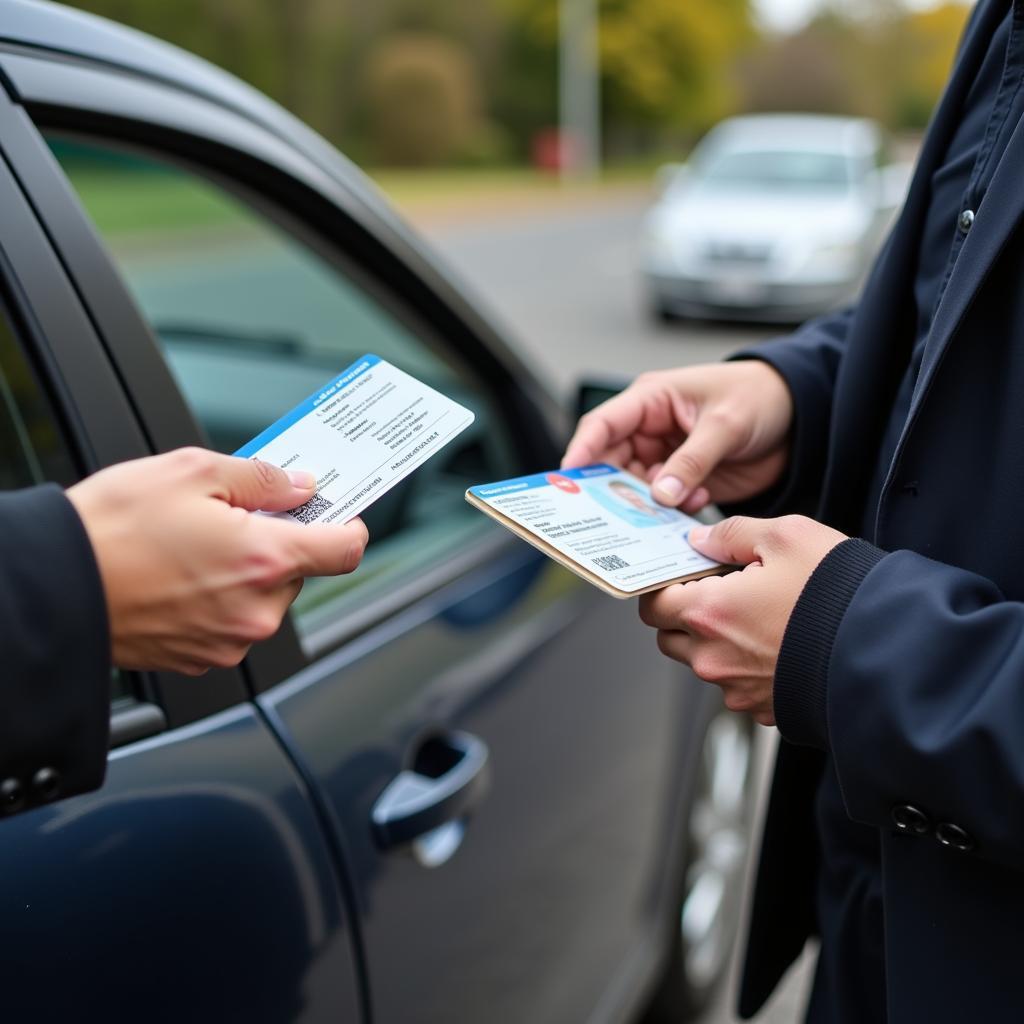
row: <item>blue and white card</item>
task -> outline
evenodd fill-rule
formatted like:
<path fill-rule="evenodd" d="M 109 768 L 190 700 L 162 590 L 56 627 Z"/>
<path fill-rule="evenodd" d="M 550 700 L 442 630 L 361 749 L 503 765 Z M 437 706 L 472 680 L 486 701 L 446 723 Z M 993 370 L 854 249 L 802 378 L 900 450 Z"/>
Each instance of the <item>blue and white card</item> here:
<path fill-rule="evenodd" d="M 692 549 L 686 537 L 698 521 L 678 510 L 658 505 L 644 481 L 611 465 L 597 464 L 585 467 L 536 474 L 470 488 L 466 495 L 468 501 L 559 562 L 615 597 L 628 597 L 725 569 Z"/>
<path fill-rule="evenodd" d="M 348 522 L 443 448 L 474 421 L 474 413 L 377 356 L 369 354 L 358 360 L 236 452 L 235 456 L 259 459 L 277 466 L 312 472 L 317 480 L 317 493 L 306 504 L 281 515 L 306 523 Z"/>

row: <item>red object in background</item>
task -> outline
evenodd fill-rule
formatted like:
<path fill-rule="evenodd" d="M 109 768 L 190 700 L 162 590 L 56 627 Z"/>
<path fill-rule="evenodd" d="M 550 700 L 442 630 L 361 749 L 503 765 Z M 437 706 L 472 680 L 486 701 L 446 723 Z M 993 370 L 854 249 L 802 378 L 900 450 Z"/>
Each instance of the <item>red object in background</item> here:
<path fill-rule="evenodd" d="M 557 172 L 573 166 L 577 163 L 579 148 L 571 134 L 563 132 L 554 127 L 540 131 L 534 135 L 531 145 L 531 156 L 533 165 L 538 169 L 553 172 Z"/>

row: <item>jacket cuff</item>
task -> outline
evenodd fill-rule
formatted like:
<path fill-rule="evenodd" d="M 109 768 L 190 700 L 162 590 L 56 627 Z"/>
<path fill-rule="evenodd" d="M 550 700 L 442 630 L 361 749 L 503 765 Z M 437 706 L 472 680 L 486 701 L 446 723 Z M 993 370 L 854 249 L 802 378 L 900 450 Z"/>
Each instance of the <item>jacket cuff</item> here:
<path fill-rule="evenodd" d="M 886 553 L 863 540 L 848 538 L 829 552 L 810 576 L 792 612 L 783 638 L 775 673 L 773 699 L 776 721 L 783 737 L 793 743 L 828 750 L 827 695 L 828 669 L 835 637 L 848 606 L 862 581 Z"/>
<path fill-rule="evenodd" d="M 0 495 L 0 623 L 0 677 L 0 778 L 17 781 L 25 795 L 25 810 L 55 796 L 68 796 L 94 789 L 102 783 L 106 767 L 110 713 L 111 639 L 105 594 L 95 555 L 82 519 L 59 486 L 49 484 Z M 36 773 L 45 767 L 60 775 L 59 790 L 36 794 L 31 783 Z"/>

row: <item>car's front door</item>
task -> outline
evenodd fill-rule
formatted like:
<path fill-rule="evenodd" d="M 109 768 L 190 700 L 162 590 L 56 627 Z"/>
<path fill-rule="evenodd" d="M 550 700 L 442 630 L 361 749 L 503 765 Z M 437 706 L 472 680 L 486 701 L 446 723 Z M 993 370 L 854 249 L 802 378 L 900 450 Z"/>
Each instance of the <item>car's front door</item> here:
<path fill-rule="evenodd" d="M 312 790 L 344 864 L 360 926 L 374 1020 L 556 1022 L 614 1016 L 656 964 L 679 798 L 677 777 L 692 694 L 656 651 L 630 606 L 609 600 L 499 530 L 462 501 L 466 485 L 542 467 L 557 455 L 528 400 L 529 381 L 516 379 L 483 341 L 373 236 L 372 223 L 355 224 L 316 182 L 326 175 L 261 127 L 186 94 L 148 83 L 138 92 L 82 88 L 58 95 L 47 78 L 48 99 L 34 108 L 58 162 L 71 180 L 208 441 L 230 452 L 365 350 L 387 358 L 475 409 L 475 427 L 369 512 L 370 547 L 361 570 L 349 578 L 309 581 L 288 628 L 250 657 L 247 667 L 260 707 Z M 168 438 L 159 410 L 138 397 L 152 387 L 126 349 L 153 344 L 141 323 L 135 337 L 110 324 L 125 379 L 153 438 Z M 71 251 L 83 235 L 68 236 L 68 257 L 99 320 L 110 292 L 88 281 L 102 252 Z M 72 217 L 66 207 L 53 198 L 52 216 Z"/>
<path fill-rule="evenodd" d="M 217 671 L 201 681 L 165 674 L 118 674 L 112 683 L 112 745 L 103 789 L 0 820 L 0 980 L 4 991 L 2 1017 L 13 1024 L 83 1020 L 122 1022 L 357 1020 L 362 1012 L 358 968 L 327 841 L 303 781 L 249 696 L 239 671 Z M 18 164 L 24 114 L 0 92 L 0 486 L 10 490 L 51 480 L 64 485 L 107 464 L 149 453 L 149 444 L 78 295 L 10 164 Z M 59 575 L 61 567 L 41 559 L 37 571 Z"/>

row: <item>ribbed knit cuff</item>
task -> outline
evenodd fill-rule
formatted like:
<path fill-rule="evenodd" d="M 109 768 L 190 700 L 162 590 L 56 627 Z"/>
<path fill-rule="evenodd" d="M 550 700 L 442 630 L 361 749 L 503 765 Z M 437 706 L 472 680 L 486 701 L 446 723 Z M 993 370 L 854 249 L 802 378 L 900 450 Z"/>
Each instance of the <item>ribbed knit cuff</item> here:
<path fill-rule="evenodd" d="M 775 674 L 773 698 L 776 721 L 783 737 L 796 744 L 828 750 L 827 699 L 828 668 L 835 637 L 846 610 L 861 582 L 886 553 L 863 540 L 848 539 L 835 547 L 818 565 L 808 580 L 793 610 L 783 638 Z"/>

